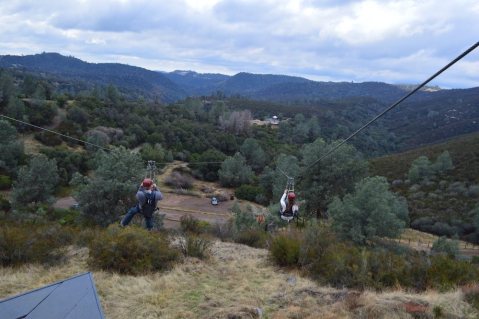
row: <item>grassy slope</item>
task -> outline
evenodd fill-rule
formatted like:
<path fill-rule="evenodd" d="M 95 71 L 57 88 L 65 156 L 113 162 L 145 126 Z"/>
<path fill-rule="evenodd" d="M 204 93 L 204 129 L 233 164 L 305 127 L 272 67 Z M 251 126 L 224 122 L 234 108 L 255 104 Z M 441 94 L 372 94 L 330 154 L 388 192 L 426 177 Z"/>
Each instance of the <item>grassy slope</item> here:
<path fill-rule="evenodd" d="M 370 168 L 371 174 L 385 176 L 391 181 L 398 179 L 407 180 L 407 174 L 412 162 L 421 155 L 427 155 L 433 162 L 442 151 L 449 150 L 455 168 L 446 175 L 439 176 L 429 185 L 421 185 L 419 189 L 415 191 L 410 190 L 411 185 L 401 184 L 393 189 L 407 198 L 410 210 L 411 220 L 426 216 L 432 217 L 443 222 L 454 223 L 455 218 L 466 223 L 473 222 L 469 212 L 478 202 L 478 198 L 470 197 L 464 194 L 453 194 L 446 188 L 454 182 L 462 182 L 467 186 L 479 184 L 479 133 L 474 133 L 456 138 L 443 143 L 426 146 L 402 153 L 377 158 L 370 161 Z M 446 181 L 446 186 L 441 189 L 439 185 L 439 181 Z"/>
<path fill-rule="evenodd" d="M 206 261 L 188 259 L 167 273 L 135 277 L 112 274 L 100 271 L 93 272 L 98 291 L 106 318 L 258 318 L 258 310 L 264 318 L 412 318 L 406 309 L 422 308 L 431 318 L 434 307 L 440 307 L 445 315 L 456 318 L 477 318 L 477 314 L 464 300 L 463 293 L 459 290 L 446 293 L 429 292 L 422 294 L 414 294 L 405 292 L 400 289 L 382 293 L 341 290 L 319 286 L 295 273 L 289 273 L 275 268 L 267 261 L 267 251 L 236 244 L 216 242 L 213 248 L 212 257 Z M 15 294 L 47 284 L 75 274 L 89 270 L 86 262 L 88 254 L 87 249 L 72 249 L 64 265 L 46 268 L 41 266 L 26 266 L 15 269 L 7 268 L 0 268 L 0 298 Z"/>

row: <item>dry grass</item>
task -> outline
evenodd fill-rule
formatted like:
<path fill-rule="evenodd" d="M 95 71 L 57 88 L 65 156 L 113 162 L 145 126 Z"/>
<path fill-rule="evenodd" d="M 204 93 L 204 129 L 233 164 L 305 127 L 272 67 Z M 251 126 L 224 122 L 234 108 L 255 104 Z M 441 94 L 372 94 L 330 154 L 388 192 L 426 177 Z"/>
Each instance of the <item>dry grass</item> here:
<path fill-rule="evenodd" d="M 39 153 L 41 148 L 44 147 L 40 142 L 35 139 L 33 134 L 27 134 L 22 137 L 22 139 L 24 146 L 24 150 L 26 154 L 32 154 L 34 155 Z"/>
<path fill-rule="evenodd" d="M 400 290 L 383 293 L 360 292 L 322 287 L 296 273 L 279 270 L 269 264 L 267 258 L 267 251 L 231 243 L 216 242 L 212 248 L 212 258 L 206 261 L 191 258 L 178 265 L 170 272 L 137 277 L 117 275 L 99 271 L 94 271 L 94 277 L 106 318 L 273 318 L 277 319 L 288 318 L 412 318 L 411 310 L 422 310 L 431 319 L 434 307 L 440 307 L 443 314 L 456 318 L 477 318 L 477 315 L 464 300 L 463 295 L 459 290 L 448 293 L 429 292 L 424 294 L 410 294 Z M 15 269 L 9 268 L 0 268 L 0 298 L 38 287 L 84 271 L 88 271 L 86 260 L 89 252 L 85 249 L 72 249 L 64 265 L 51 268 L 39 266 L 28 266 Z"/>
<path fill-rule="evenodd" d="M 433 243 L 439 238 L 438 236 L 423 232 L 412 229 L 406 229 L 400 237 L 399 240 L 401 243 L 406 245 L 413 249 L 420 250 L 429 251 L 432 247 Z M 479 246 L 463 241 L 459 241 L 460 253 L 464 255 L 469 255 L 473 256 L 475 255 L 479 255 Z"/>
<path fill-rule="evenodd" d="M 431 243 L 431 244 L 439 238 L 440 237 L 427 233 L 423 232 L 408 228 L 409 229 L 405 229 L 405 230 L 401 236 L 401 240 L 411 240 L 411 242 Z"/>

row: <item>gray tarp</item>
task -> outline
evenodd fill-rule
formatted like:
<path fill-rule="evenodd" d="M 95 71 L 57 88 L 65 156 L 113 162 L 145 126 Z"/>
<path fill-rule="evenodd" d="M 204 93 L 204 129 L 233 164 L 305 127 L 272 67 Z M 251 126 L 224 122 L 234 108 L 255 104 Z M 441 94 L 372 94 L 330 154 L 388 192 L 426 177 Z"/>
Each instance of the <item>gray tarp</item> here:
<path fill-rule="evenodd" d="M 15 296 L 0 301 L 0 319 L 18 319 L 22 318 L 29 319 L 102 319 L 104 318 L 91 273 L 87 273 L 81 274 L 50 285 Z"/>

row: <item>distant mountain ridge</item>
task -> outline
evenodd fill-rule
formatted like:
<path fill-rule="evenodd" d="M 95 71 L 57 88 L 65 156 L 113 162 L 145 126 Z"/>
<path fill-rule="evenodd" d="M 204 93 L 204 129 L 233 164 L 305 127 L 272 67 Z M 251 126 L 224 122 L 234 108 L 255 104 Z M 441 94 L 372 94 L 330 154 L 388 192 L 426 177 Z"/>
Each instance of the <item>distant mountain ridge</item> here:
<path fill-rule="evenodd" d="M 23 69 L 29 71 L 45 73 L 65 79 L 86 81 L 92 85 L 106 85 L 111 84 L 124 89 L 133 96 L 143 95 L 152 98 L 158 98 L 165 102 L 170 102 L 186 97 L 188 94 L 170 80 L 160 73 L 142 68 L 123 64 L 113 63 L 89 63 L 73 57 L 64 56 L 57 53 L 42 53 L 42 54 L 19 56 L 5 55 L 0 57 L 0 67 Z"/>
<path fill-rule="evenodd" d="M 239 95 L 254 99 L 281 102 L 336 100 L 348 97 L 371 97 L 383 103 L 388 103 L 398 98 L 404 94 L 404 89 L 394 85 L 378 82 L 351 83 L 347 82 L 318 82 L 299 77 L 283 75 L 263 74 L 255 74 L 242 72 L 232 76 L 212 73 L 203 74 L 192 71 L 176 71 L 170 72 L 152 71 L 139 67 L 115 63 L 88 63 L 76 58 L 55 53 L 42 53 L 40 54 L 20 56 L 8 55 L 0 56 L 0 67 L 21 69 L 32 72 L 37 72 L 66 80 L 85 81 L 91 86 L 113 84 L 130 97 L 135 98 L 142 96 L 153 99 L 157 99 L 167 103 L 179 100 L 191 96 L 199 96 L 215 94 L 220 91 L 227 95 Z M 422 92 L 414 98 L 423 98 L 427 98 L 427 93 Z"/>
<path fill-rule="evenodd" d="M 301 77 L 267 74 L 255 74 L 244 72 L 231 76 L 216 74 L 201 74 L 191 71 L 176 71 L 168 73 L 162 73 L 180 87 L 186 91 L 193 91 L 199 95 L 209 95 L 215 92 L 220 91 L 227 95 L 239 95 L 254 99 L 281 102 L 331 100 L 335 100 L 350 97 L 373 97 L 379 101 L 388 103 L 404 95 L 404 89 L 400 87 L 386 83 L 378 82 L 350 83 L 352 82 L 321 82 L 309 80 Z M 194 88 L 191 86 L 194 82 Z"/>

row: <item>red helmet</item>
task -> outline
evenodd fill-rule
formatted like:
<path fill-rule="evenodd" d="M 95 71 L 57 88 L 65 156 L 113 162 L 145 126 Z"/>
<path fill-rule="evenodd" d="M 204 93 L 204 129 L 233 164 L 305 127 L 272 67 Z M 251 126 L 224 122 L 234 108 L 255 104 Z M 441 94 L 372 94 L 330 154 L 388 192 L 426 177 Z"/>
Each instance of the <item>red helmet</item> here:
<path fill-rule="evenodd" d="M 289 192 L 291 193 L 288 193 L 288 200 L 293 201 L 294 201 L 296 196 L 293 192 Z"/>
<path fill-rule="evenodd" d="M 142 186 L 146 188 L 150 188 L 153 184 L 153 181 L 149 178 L 145 178 L 142 183 Z"/>

